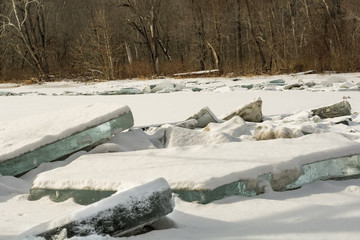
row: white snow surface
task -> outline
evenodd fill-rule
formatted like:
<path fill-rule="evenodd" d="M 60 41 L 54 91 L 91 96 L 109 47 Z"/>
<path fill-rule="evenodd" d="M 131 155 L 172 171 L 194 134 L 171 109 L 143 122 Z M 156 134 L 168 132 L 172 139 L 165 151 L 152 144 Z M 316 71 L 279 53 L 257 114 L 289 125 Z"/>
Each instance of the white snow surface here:
<path fill-rule="evenodd" d="M 74 134 L 108 121 L 118 117 L 130 111 L 129 107 L 123 105 L 94 103 L 83 107 L 77 107 L 45 113 L 33 116 L 22 118 L 15 121 L 0 123 L 0 144 L 1 148 L 0 155 L 0 162 L 20 155 L 61 139 L 68 137 Z"/>
<path fill-rule="evenodd" d="M 22 86 L 11 84 L 0 84 L 0 92 L 18 93 L 18 96 L 0 96 L 0 139 L 10 139 L 11 135 L 21 142 L 40 114 L 47 114 L 47 120 L 54 118 L 58 111 L 66 111 L 70 108 L 84 108 L 89 105 L 101 103 L 104 109 L 116 109 L 123 104 L 129 106 L 133 114 L 136 126 L 146 126 L 183 121 L 206 106 L 219 116 L 261 97 L 263 104 L 264 122 L 259 124 L 248 123 L 244 125 L 235 119 L 209 127 L 209 131 L 199 130 L 182 130 L 172 126 L 154 127 L 145 132 L 139 129 L 116 134 L 114 138 L 90 152 L 78 152 L 65 161 L 43 164 L 20 178 L 0 176 L 0 239 L 21 239 L 20 234 L 40 224 L 71 214 L 84 208 L 70 200 L 56 204 L 45 197 L 36 201 L 27 200 L 32 183 L 51 184 L 41 178 L 62 168 L 74 172 L 74 181 L 72 187 L 86 181 L 76 178 L 75 165 L 87 161 L 93 163 L 83 168 L 95 179 L 89 184 L 107 186 L 125 190 L 137 184 L 153 180 L 149 176 L 165 175 L 171 185 L 213 188 L 223 182 L 244 177 L 252 177 L 261 172 L 278 170 L 315 160 L 358 153 L 360 140 L 360 73 L 344 74 L 324 74 L 265 76 L 226 78 L 205 78 L 153 80 L 146 81 L 128 80 L 84 84 L 68 81 Z M 321 181 L 306 185 L 299 189 L 285 192 L 274 192 L 268 188 L 264 194 L 250 198 L 238 196 L 230 197 L 205 205 L 184 202 L 175 197 L 175 211 L 154 225 L 155 231 L 128 238 L 133 239 L 284 239 L 359 239 L 360 201 L 360 179 L 341 181 Z M 322 119 L 309 116 L 309 110 L 339 102 L 345 99 L 353 106 L 349 126 L 336 123 L 350 118 Z M 313 134 L 293 139 L 280 139 L 257 142 L 252 139 L 254 129 L 262 125 L 281 130 L 287 128 L 295 131 L 299 130 Z M 123 163 L 121 169 L 129 169 L 123 182 L 115 181 L 96 168 L 104 167 L 106 160 L 113 164 Z M 135 88 L 146 91 L 153 85 L 158 83 L 159 92 L 135 95 L 102 96 L 97 93 L 125 88 Z M 283 79 L 286 84 L 304 83 L 302 90 L 285 90 L 283 86 L 270 85 L 269 80 Z M 69 121 L 62 121 L 59 126 L 39 127 L 43 133 L 40 137 L 45 138 L 54 127 L 68 128 Z M 8 126 L 29 119 L 20 132 L 13 134 Z M 92 240 L 119 239 L 108 236 L 91 235 L 93 236 L 71 238 Z M 168 132 L 176 144 L 170 147 L 164 137 L 168 127 L 177 130 Z M 69 118 L 77 123 L 75 129 L 89 120 Z M 97 116 L 104 116 L 102 110 L 98 109 L 92 113 Z M 185 136 L 204 136 L 196 140 Z M 240 85 L 255 85 L 249 90 Z M 195 87 L 202 90 L 196 93 L 190 89 Z M 50 183 L 62 185 L 64 181 Z M 1 142 L 0 150 L 6 150 Z M 169 81 L 177 85 L 171 87 Z M 137 178 L 131 179 L 132 174 Z"/>

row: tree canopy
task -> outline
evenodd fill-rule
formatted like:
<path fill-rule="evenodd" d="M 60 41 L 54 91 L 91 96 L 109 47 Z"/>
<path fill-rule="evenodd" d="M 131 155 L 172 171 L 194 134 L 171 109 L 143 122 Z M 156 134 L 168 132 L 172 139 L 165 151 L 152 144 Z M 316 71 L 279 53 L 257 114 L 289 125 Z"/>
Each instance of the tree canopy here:
<path fill-rule="evenodd" d="M 54 78 L 111 79 L 168 75 L 180 72 L 219 69 L 219 74 L 269 74 L 304 71 L 311 69 L 321 71 L 360 71 L 360 6 L 356 0 L 167 0 L 54 0 L 1 0 L 0 7 L 0 80 L 24 79 L 33 77 L 43 80 L 50 80 Z"/>

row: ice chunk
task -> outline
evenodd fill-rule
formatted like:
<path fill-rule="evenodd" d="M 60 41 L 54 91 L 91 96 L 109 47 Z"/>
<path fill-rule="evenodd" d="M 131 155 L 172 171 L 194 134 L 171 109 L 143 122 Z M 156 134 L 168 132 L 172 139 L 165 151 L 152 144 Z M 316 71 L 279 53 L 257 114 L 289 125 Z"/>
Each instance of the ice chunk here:
<path fill-rule="evenodd" d="M 0 136 L 0 142 L 2 145 L 0 156 L 0 173 L 3 175 L 17 175 L 23 173 L 40 165 L 41 163 L 53 161 L 85 148 L 94 146 L 106 140 L 116 132 L 127 129 L 133 126 L 133 117 L 130 109 L 126 106 L 109 107 L 109 105 L 97 104 L 83 108 L 79 108 L 61 111 L 29 118 L 18 122 L 3 126 L 2 134 Z"/>
<path fill-rule="evenodd" d="M 281 190 L 288 185 L 296 181 L 301 174 L 301 166 L 312 163 L 360 154 L 360 144 L 346 138 L 340 134 L 331 133 L 313 134 L 298 138 L 290 139 L 280 139 L 265 141 L 249 141 L 220 144 L 191 146 L 123 153 L 101 154 L 89 154 L 81 157 L 64 167 L 39 174 L 34 181 L 32 189 L 59 190 L 60 196 L 63 190 L 70 189 L 77 190 L 112 191 L 125 190 L 153 179 L 160 175 L 166 178 L 174 192 L 181 193 L 180 196 L 191 201 L 195 199 L 200 202 L 207 202 L 227 196 L 238 195 L 252 196 L 264 192 L 264 186 L 272 186 L 277 190 Z M 349 172 L 349 177 L 354 176 L 353 172 Z M 355 164 L 353 168 L 359 167 Z"/>
<path fill-rule="evenodd" d="M 259 126 L 255 129 L 253 137 L 257 140 L 265 140 L 281 138 L 295 138 L 303 136 L 303 133 L 298 129 L 289 127 L 285 125 L 273 126 L 275 125 L 269 124 L 264 124 Z"/>
<path fill-rule="evenodd" d="M 43 197 L 48 196 L 52 201 L 57 202 L 63 202 L 71 198 L 78 204 L 83 205 L 88 205 L 99 201 L 112 195 L 116 193 L 116 190 L 101 190 L 101 191 L 89 189 L 43 189 L 33 188 L 30 190 L 30 194 L 28 198 L 29 201 L 35 201 L 40 199 Z"/>
<path fill-rule="evenodd" d="M 226 115 L 220 118 L 224 120 L 229 120 L 235 116 L 239 116 L 246 121 L 253 122 L 262 122 L 263 118 L 262 109 L 262 101 L 260 97 L 252 102 L 233 111 L 227 114 L 224 114 Z"/>
<path fill-rule="evenodd" d="M 200 92 L 204 89 L 203 88 L 195 87 L 191 89 L 193 92 Z"/>
<path fill-rule="evenodd" d="M 186 128 L 191 129 L 195 129 L 198 124 L 198 121 L 195 119 L 190 119 L 188 120 L 174 124 L 178 127 Z"/>
<path fill-rule="evenodd" d="M 14 93 L 10 92 L 0 92 L 0 96 L 11 96 L 16 95 Z"/>
<path fill-rule="evenodd" d="M 294 83 L 296 84 L 292 84 L 284 86 L 284 90 L 294 90 L 294 89 L 298 90 L 303 89 L 304 84 L 300 83 Z"/>
<path fill-rule="evenodd" d="M 349 82 L 345 82 L 343 83 L 339 83 L 339 88 L 350 89 L 351 89 L 355 86 L 357 85 L 354 84 Z"/>
<path fill-rule="evenodd" d="M 241 85 L 242 88 L 245 88 L 249 90 L 253 88 L 255 86 L 253 84 L 250 84 L 246 85 Z"/>
<path fill-rule="evenodd" d="M 181 90 L 183 86 L 184 85 L 179 85 L 177 88 L 177 85 L 171 82 L 172 81 L 167 79 L 165 80 L 164 80 L 159 83 L 154 85 L 150 85 L 146 87 L 145 92 L 150 93 L 158 93 L 156 92 L 163 93 L 173 92 L 176 90 Z"/>
<path fill-rule="evenodd" d="M 88 206 L 77 211 L 70 215 L 44 223 L 22 234 L 24 238 L 28 236 L 40 236 L 49 239 L 55 235 L 64 234 L 64 229 L 66 229 L 66 235 L 69 239 L 74 236 L 86 236 L 94 234 L 101 235 L 108 235 L 118 237 L 142 227 L 172 212 L 174 208 L 174 204 L 170 187 L 165 179 L 161 178 L 148 183 L 114 195 L 101 201 Z"/>
<path fill-rule="evenodd" d="M 301 166 L 301 175 L 293 182 L 289 184 L 281 190 L 288 190 L 298 188 L 306 184 L 314 182 L 319 180 L 340 179 L 354 177 L 358 177 L 360 174 L 360 155 L 351 156 L 345 157 L 326 160 L 308 164 Z"/>
<path fill-rule="evenodd" d="M 220 121 L 208 107 L 204 107 L 206 108 L 201 109 L 198 113 L 188 118 L 187 120 L 195 119 L 198 123 L 197 123 L 196 127 L 201 128 L 206 127 L 209 123 L 214 122 L 216 123 Z"/>
<path fill-rule="evenodd" d="M 280 86 L 284 86 L 285 85 L 285 81 L 282 79 L 275 79 L 277 80 L 272 80 L 268 82 L 269 85 Z"/>
<path fill-rule="evenodd" d="M 326 118 L 331 118 L 344 116 L 351 115 L 351 107 L 349 103 L 345 100 L 341 102 L 333 105 L 320 108 L 312 110 L 311 112 L 312 116 L 315 116 L 316 115 L 323 119 Z"/>
<path fill-rule="evenodd" d="M 241 180 L 232 183 L 221 186 L 213 190 L 206 189 L 202 190 L 180 189 L 176 189 L 172 191 L 176 194 L 184 201 L 191 202 L 197 202 L 201 204 L 205 204 L 231 196 L 237 196 L 235 195 L 241 196 L 252 197 L 264 192 L 264 189 L 257 185 L 257 182 L 253 182 L 246 180 Z"/>
<path fill-rule="evenodd" d="M 116 90 L 100 92 L 99 95 L 129 95 L 140 94 L 143 92 L 139 89 L 135 88 L 123 88 L 119 90 Z"/>

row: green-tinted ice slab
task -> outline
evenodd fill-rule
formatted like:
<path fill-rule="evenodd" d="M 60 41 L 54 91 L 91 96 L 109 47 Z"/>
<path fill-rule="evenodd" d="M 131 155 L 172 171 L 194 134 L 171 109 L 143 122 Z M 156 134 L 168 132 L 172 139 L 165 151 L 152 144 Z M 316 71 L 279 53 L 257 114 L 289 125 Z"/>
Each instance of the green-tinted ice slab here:
<path fill-rule="evenodd" d="M 63 139 L 41 147 L 30 152 L 25 153 L 19 156 L 4 161 L 0 163 L 0 173 L 3 175 L 15 176 L 26 172 L 38 166 L 42 163 L 58 160 L 84 148 L 95 146 L 111 137 L 116 131 L 125 130 L 133 126 L 134 122 L 131 111 L 129 111 L 116 118 L 85 130 Z"/>
<path fill-rule="evenodd" d="M 56 190 L 52 189 L 42 189 L 34 188 L 30 190 L 30 194 L 28 200 L 32 201 L 37 200 L 45 196 L 49 196 L 50 199 L 55 202 L 63 202 L 72 197 L 73 201 L 81 205 L 88 205 L 96 202 L 108 197 L 116 193 L 116 191 L 93 190 L 63 189 Z"/>
<path fill-rule="evenodd" d="M 258 176 L 256 180 L 243 180 L 223 185 L 212 190 L 203 190 L 173 189 L 174 193 L 178 194 L 179 198 L 185 201 L 191 202 L 195 201 L 202 204 L 205 204 L 231 196 L 239 196 L 252 197 L 264 193 L 266 185 L 271 186 L 274 191 L 283 191 L 290 190 L 302 187 L 304 185 L 321 180 L 340 180 L 360 177 L 360 155 L 351 156 L 338 158 L 321 161 L 303 165 L 300 167 L 300 171 L 295 169 L 283 170 L 285 171 L 275 174 L 269 173 Z"/>
<path fill-rule="evenodd" d="M 173 192 L 178 195 L 178 197 L 185 201 L 190 202 L 197 202 L 203 204 L 205 204 L 231 196 L 241 196 L 252 197 L 257 195 L 263 192 L 258 185 L 252 186 L 249 181 L 243 180 L 245 181 L 239 181 L 224 185 L 219 187 L 212 190 L 204 189 L 206 190 L 201 190 L 179 189 L 173 189 Z"/>
<path fill-rule="evenodd" d="M 285 81 L 282 79 L 275 79 L 277 80 L 272 80 L 268 82 L 270 85 L 280 86 L 284 86 L 285 85 Z"/>
<path fill-rule="evenodd" d="M 218 123 L 219 121 L 212 111 L 207 107 L 202 108 L 199 112 L 187 119 L 188 120 L 194 119 L 198 122 L 196 126 L 196 127 L 200 128 L 204 128 L 205 127 L 210 123 Z"/>
<path fill-rule="evenodd" d="M 220 186 L 214 189 L 182 189 L 172 188 L 172 192 L 184 201 L 205 204 L 231 196 L 237 196 L 252 197 L 261 194 L 265 192 L 265 186 L 271 186 L 274 191 L 283 191 L 295 189 L 307 184 L 315 182 L 319 180 L 341 180 L 349 178 L 356 178 L 360 177 L 360 154 L 352 156 L 326 160 L 303 165 L 299 169 L 288 169 L 276 174 L 270 173 L 263 174 L 251 179 L 241 180 Z M 96 202 L 113 194 L 117 191 L 89 190 L 63 189 L 56 190 L 54 189 L 43 189 L 33 188 L 30 192 L 29 200 L 37 200 L 45 196 L 49 196 L 52 201 L 61 202 L 71 198 L 76 202 L 83 205 L 87 205 Z"/>
<path fill-rule="evenodd" d="M 257 182 L 253 182 L 244 180 L 224 185 L 212 190 L 204 189 L 206 190 L 178 189 L 172 189 L 172 192 L 176 194 L 180 198 L 185 201 L 190 202 L 197 202 L 202 204 L 206 204 L 227 197 L 236 195 L 250 197 L 263 193 L 264 189 L 257 185 Z M 62 202 L 67 200 L 72 197 L 75 202 L 82 205 L 86 205 L 91 204 L 100 200 L 108 197 L 117 192 L 115 191 L 93 190 L 63 189 L 44 189 L 34 188 L 30 190 L 30 195 L 28 200 L 32 201 L 34 200 L 38 200 L 43 197 L 48 196 L 52 201 L 57 202 Z"/>
<path fill-rule="evenodd" d="M 355 178 L 359 176 L 359 168 L 360 144 L 335 133 L 327 133 L 323 134 L 314 134 L 294 139 L 280 139 L 265 141 L 237 142 L 224 144 L 165 149 L 147 150 L 134 152 L 105 154 L 88 154 L 82 156 L 63 168 L 41 173 L 34 180 L 30 198 L 37 199 L 48 195 L 57 201 L 62 201 L 74 196 L 75 201 L 85 203 L 88 199 L 96 201 L 93 193 L 102 192 L 121 191 L 157 177 L 162 177 L 168 180 L 173 192 L 185 201 L 195 201 L 204 204 L 230 196 L 242 196 L 251 197 L 263 193 L 271 187 L 275 191 L 281 191 L 288 190 L 287 186 L 295 183 L 308 174 L 303 168 L 307 166 L 317 171 L 324 170 L 324 174 L 330 173 L 330 179 Z M 320 179 L 312 174 L 310 180 L 300 182 L 295 188 Z M 86 191 L 95 191 L 89 196 Z M 320 164 L 327 164 L 329 168 L 325 168 Z"/>
<path fill-rule="evenodd" d="M 322 161 L 308 164 L 301 166 L 301 174 L 295 182 L 288 184 L 284 190 L 288 190 L 298 188 L 306 184 L 314 182 L 319 180 L 323 180 L 336 179 L 334 180 L 342 179 L 360 177 L 360 155 L 355 155 L 353 156 L 345 157 L 327 160 Z"/>
<path fill-rule="evenodd" d="M 100 92 L 99 95 L 130 95 L 139 94 L 143 93 L 142 90 L 135 88 L 123 88 L 119 90 L 108 91 Z"/>
<path fill-rule="evenodd" d="M 46 239 L 54 239 L 53 237 L 60 234 L 64 235 L 68 238 L 75 236 L 86 236 L 95 234 L 104 236 L 107 235 L 118 237 L 138 229 L 159 219 L 172 212 L 174 208 L 174 204 L 169 184 L 164 179 L 160 178 L 143 185 L 135 187 L 126 191 L 117 193 L 112 196 L 97 203 L 83 208 L 69 215 L 37 226 L 22 234 L 24 238 L 30 236 L 40 236 Z"/>
<path fill-rule="evenodd" d="M 13 96 L 18 94 L 11 92 L 0 92 L 0 96 Z"/>
<path fill-rule="evenodd" d="M 254 85 L 253 84 L 249 84 L 247 85 L 241 85 L 242 88 L 245 88 L 250 90 L 250 89 L 254 88 Z"/>
<path fill-rule="evenodd" d="M 343 101 L 330 106 L 322 107 L 317 109 L 311 110 L 311 114 L 314 116 L 316 116 L 316 115 L 323 119 L 330 118 L 340 117 L 343 116 L 347 116 L 351 115 L 351 106 L 348 101 L 345 100 Z"/>

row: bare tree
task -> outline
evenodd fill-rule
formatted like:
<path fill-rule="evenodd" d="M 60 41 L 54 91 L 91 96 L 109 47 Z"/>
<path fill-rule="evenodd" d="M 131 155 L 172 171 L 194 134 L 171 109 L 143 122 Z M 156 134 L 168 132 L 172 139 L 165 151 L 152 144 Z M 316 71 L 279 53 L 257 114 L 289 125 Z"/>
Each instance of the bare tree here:
<path fill-rule="evenodd" d="M 7 78 L 18 78 L 31 75 L 45 80 L 48 75 L 73 76 L 88 74 L 88 69 L 103 73 L 99 77 L 108 79 L 169 74 L 181 71 L 193 71 L 217 68 L 225 74 L 230 72 L 245 73 L 275 73 L 312 70 L 360 71 L 360 44 L 360 8 L 357 0 L 200 0 L 106 0 L 98 1 L 78 0 L 74 1 L 60 0 L 1 0 L 0 8 L 0 80 Z"/>
<path fill-rule="evenodd" d="M 5 14 L 0 14 L 0 23 L 2 26 L 2 35 L 7 34 L 11 40 L 9 43 L 20 57 L 36 70 L 40 79 L 47 79 L 48 75 L 46 67 L 46 57 L 44 53 L 46 44 L 46 32 L 43 11 L 43 6 L 38 0 L 10 0 L 7 6 L 7 10 Z"/>
<path fill-rule="evenodd" d="M 159 38 L 158 21 L 159 10 L 161 5 L 162 0 L 149 0 L 140 2 L 135 0 L 127 0 L 121 5 L 130 11 L 128 11 L 127 20 L 128 24 L 139 33 L 145 42 L 148 51 L 150 55 L 153 66 L 154 73 L 156 76 L 159 72 L 159 56 L 158 43 L 162 43 Z"/>
<path fill-rule="evenodd" d="M 76 61 L 77 65 L 81 67 L 83 71 L 92 73 L 92 74 L 108 80 L 115 78 L 115 72 L 116 58 L 114 53 L 116 49 L 114 41 L 114 33 L 112 32 L 107 19 L 105 6 L 103 5 L 98 7 L 94 12 L 95 13 L 89 12 L 92 17 L 88 25 L 79 36 L 76 43 L 73 47 L 72 54 Z"/>

